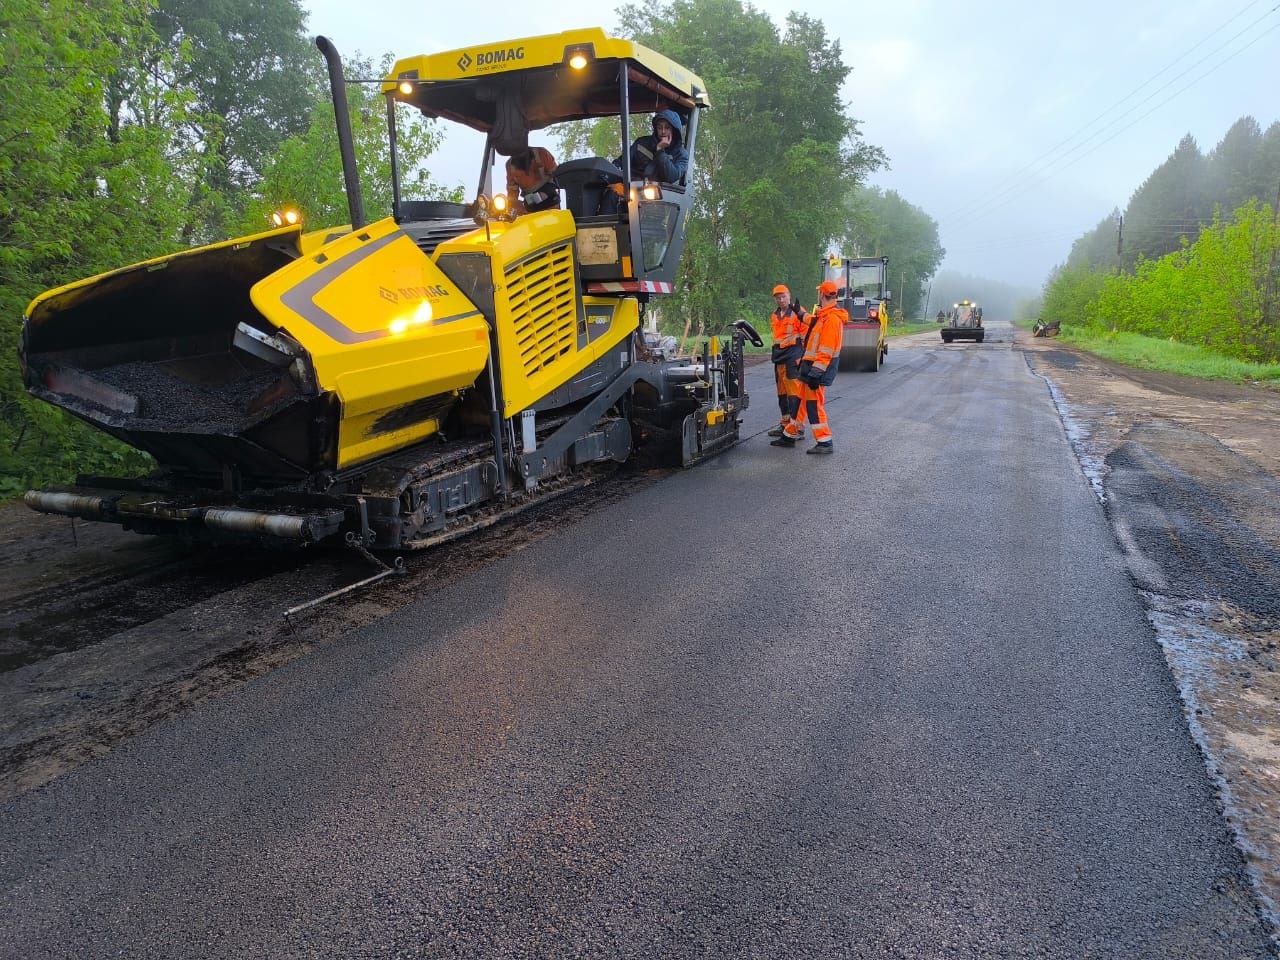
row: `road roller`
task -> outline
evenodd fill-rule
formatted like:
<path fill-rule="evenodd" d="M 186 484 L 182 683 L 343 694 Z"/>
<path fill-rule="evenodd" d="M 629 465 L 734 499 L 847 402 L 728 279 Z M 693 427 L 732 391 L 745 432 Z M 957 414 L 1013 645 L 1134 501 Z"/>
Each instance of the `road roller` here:
<path fill-rule="evenodd" d="M 20 355 L 27 390 L 154 457 L 156 469 L 142 477 L 79 476 L 75 485 L 28 491 L 25 502 L 36 510 L 200 541 L 304 546 L 336 540 L 368 551 L 421 549 L 497 520 L 581 483 L 646 448 L 672 463 L 692 465 L 733 445 L 748 398 L 743 379 L 742 344 L 761 340 L 746 322 L 700 342 L 694 356 L 673 356 L 641 334 L 650 299 L 672 291 L 692 204 L 699 115 L 710 103 L 699 76 L 643 45 L 590 28 L 400 59 L 382 81 L 391 163 L 391 208 L 366 217 L 351 134 L 341 59 L 326 37 L 316 40 L 328 63 L 350 223 L 307 227 L 304 202 L 265 231 L 135 264 L 44 292 L 25 310 Z M 576 159 L 554 168 L 561 203 L 535 212 L 518 211 L 492 188 L 495 165 L 531 149 L 530 134 L 561 123 L 616 117 L 621 164 L 602 157 Z M 416 115 L 461 125 L 484 134 L 477 191 L 465 204 L 411 196 L 397 152 L 397 130 Z M 674 111 L 691 160 L 681 183 L 653 183 L 630 166 L 633 114 Z"/>
<path fill-rule="evenodd" d="M 888 353 L 887 334 L 890 293 L 886 288 L 888 258 L 851 258 L 833 252 L 823 259 L 820 280 L 834 280 L 840 288 L 839 305 L 848 312 L 849 320 L 844 326 L 840 362 L 840 371 L 878 371 Z"/>

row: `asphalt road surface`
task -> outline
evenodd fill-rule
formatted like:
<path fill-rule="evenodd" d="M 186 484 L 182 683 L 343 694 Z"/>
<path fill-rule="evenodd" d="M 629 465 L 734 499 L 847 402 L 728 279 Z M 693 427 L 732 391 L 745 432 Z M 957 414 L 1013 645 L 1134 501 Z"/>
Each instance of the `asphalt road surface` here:
<path fill-rule="evenodd" d="M 129 741 L 114 752 L 0 808 L 0 957 L 732 956 L 1241 958 L 1270 956 L 1268 941 L 1160 652 L 1100 508 L 1072 457 L 1044 386 L 996 326 L 988 342 L 892 352 L 882 373 L 842 375 L 830 406 L 838 453 L 826 459 L 766 444 L 774 406 L 761 368 L 744 444 L 713 462 L 653 485 L 487 567 L 424 593 L 419 603 Z"/>

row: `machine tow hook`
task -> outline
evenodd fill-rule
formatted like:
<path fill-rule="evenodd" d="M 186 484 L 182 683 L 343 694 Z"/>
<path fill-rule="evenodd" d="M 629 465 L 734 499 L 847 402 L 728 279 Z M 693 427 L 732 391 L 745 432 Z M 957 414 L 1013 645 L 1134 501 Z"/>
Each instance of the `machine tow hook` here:
<path fill-rule="evenodd" d="M 403 557 L 396 556 L 391 566 L 387 564 L 368 550 L 360 536 L 353 531 L 348 531 L 345 538 L 346 546 L 380 569 L 377 573 L 308 601 L 290 608 L 282 614 L 286 624 L 292 625 L 291 617 L 299 613 L 336 598 L 372 585 L 391 576 L 402 576 L 408 573 Z"/>

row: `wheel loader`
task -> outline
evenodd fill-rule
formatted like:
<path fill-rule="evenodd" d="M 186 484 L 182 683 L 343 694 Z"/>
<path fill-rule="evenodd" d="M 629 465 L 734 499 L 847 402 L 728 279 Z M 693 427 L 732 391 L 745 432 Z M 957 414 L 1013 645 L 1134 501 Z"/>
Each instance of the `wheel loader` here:
<path fill-rule="evenodd" d="M 833 252 L 823 259 L 820 280 L 834 280 L 840 289 L 838 296 L 840 305 L 848 314 L 849 320 L 844 326 L 840 360 L 840 370 L 878 372 L 888 352 L 887 335 L 890 293 L 886 288 L 888 258 L 849 258 Z"/>
<path fill-rule="evenodd" d="M 629 458 L 642 442 L 688 466 L 733 445 L 748 398 L 743 381 L 742 345 L 761 338 L 746 324 L 704 342 L 697 357 L 671 357 L 647 346 L 640 332 L 649 299 L 672 290 L 693 197 L 692 166 L 683 183 L 650 183 L 630 168 L 631 114 L 671 109 L 681 118 L 692 165 L 700 113 L 710 102 L 698 76 L 643 45 L 585 29 L 401 59 L 384 80 L 393 187 L 390 214 L 371 221 L 365 215 L 351 136 L 341 59 L 327 38 L 316 40 L 328 62 L 351 223 L 306 230 L 293 210 L 274 229 L 129 266 L 42 293 L 25 311 L 20 358 L 28 391 L 155 457 L 157 470 L 139 478 L 80 477 L 74 486 L 28 491 L 25 500 L 33 509 L 199 541 L 307 545 L 341 538 L 360 549 L 421 549 L 506 516 Z M 554 176 L 565 192 L 565 207 L 516 216 L 491 189 L 495 163 L 529 147 L 529 135 L 559 122 L 617 117 L 622 161 L 588 157 L 559 165 Z M 478 192 L 469 203 L 438 202 L 405 195 L 396 147 L 398 123 L 407 110 L 484 133 Z M 607 190 L 619 197 L 604 214 L 598 198 Z"/>
<path fill-rule="evenodd" d="M 967 298 L 955 304 L 949 313 L 947 325 L 940 330 L 942 340 L 946 343 L 966 339 L 981 343 L 985 341 L 985 331 L 982 325 L 982 308 Z"/>

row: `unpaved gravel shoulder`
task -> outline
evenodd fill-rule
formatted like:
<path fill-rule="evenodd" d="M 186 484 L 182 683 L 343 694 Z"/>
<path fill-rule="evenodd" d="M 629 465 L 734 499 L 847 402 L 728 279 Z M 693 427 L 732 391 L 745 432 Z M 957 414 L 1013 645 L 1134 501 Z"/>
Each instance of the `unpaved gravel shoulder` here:
<path fill-rule="evenodd" d="M 1051 340 L 1034 339 L 1020 332 L 1017 342 L 1032 369 L 1048 381 L 1074 449 L 1129 560 L 1130 572 L 1144 599 L 1150 621 L 1180 689 L 1188 722 L 1199 744 L 1274 930 L 1280 915 L 1280 391 L 1123 367 Z"/>

